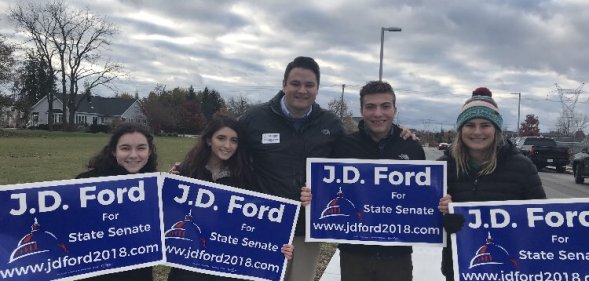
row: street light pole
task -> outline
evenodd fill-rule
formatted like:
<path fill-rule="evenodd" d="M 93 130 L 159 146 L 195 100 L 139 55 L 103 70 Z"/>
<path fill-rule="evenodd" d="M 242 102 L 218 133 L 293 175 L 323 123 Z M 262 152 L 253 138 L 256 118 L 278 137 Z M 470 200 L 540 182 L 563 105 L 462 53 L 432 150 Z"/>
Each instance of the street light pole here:
<path fill-rule="evenodd" d="M 513 94 L 517 94 L 518 96 L 518 111 L 517 124 L 516 128 L 517 132 L 517 136 L 520 136 L 520 115 L 521 97 L 521 92 L 517 92 L 519 93 L 510 93 Z"/>
<path fill-rule="evenodd" d="M 382 81 L 382 75 L 383 55 L 383 49 L 384 37 L 384 33 L 385 31 L 394 32 L 399 32 L 403 29 L 400 28 L 392 27 L 381 27 L 381 37 L 380 56 L 379 75 L 379 81 Z"/>

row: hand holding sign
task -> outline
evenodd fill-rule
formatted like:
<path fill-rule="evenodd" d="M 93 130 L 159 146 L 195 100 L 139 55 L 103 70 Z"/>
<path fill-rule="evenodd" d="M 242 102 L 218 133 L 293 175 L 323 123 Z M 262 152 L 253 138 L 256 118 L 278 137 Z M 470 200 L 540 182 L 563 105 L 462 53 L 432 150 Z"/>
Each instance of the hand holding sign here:
<path fill-rule="evenodd" d="M 301 193 L 300 198 L 301 202 L 304 207 L 307 207 L 310 203 L 312 199 L 312 195 L 310 187 L 304 186 L 301 189 Z"/>

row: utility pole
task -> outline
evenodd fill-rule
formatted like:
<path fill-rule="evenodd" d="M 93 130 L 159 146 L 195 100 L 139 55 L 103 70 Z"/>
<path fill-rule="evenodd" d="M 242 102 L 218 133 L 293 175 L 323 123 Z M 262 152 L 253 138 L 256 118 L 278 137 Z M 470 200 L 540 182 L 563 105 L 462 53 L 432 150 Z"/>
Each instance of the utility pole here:
<path fill-rule="evenodd" d="M 560 131 L 567 135 L 572 135 L 571 129 L 573 121 L 575 118 L 575 107 L 578 100 L 579 96 L 583 91 L 582 89 L 585 83 L 581 83 L 581 85 L 575 89 L 566 89 L 562 88 L 555 82 L 556 89 L 556 93 L 559 97 L 562 105 L 561 122 L 559 130 Z"/>

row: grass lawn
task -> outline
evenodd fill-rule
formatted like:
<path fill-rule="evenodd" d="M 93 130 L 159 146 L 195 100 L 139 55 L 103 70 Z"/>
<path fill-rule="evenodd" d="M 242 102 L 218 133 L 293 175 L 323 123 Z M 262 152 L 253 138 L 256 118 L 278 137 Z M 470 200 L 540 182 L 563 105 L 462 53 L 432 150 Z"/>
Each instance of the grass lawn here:
<path fill-rule="evenodd" d="M 72 132 L 52 132 L 37 130 L 0 130 L 0 185 L 5 184 L 36 182 L 40 181 L 70 179 L 87 170 L 85 166 L 90 158 L 98 152 L 108 141 L 109 135 L 101 133 L 97 134 Z M 167 171 L 174 162 L 183 160 L 184 156 L 194 143 L 196 139 L 179 137 L 156 137 L 155 141 L 158 157 L 158 167 L 160 171 Z"/>
<path fill-rule="evenodd" d="M 22 130 L 0 129 L 0 185 L 56 180 L 71 179 L 80 173 L 87 170 L 85 166 L 90 158 L 100 150 L 108 141 L 110 135 L 101 133 L 96 134 L 72 132 L 51 132 L 39 130 Z M 160 171 L 167 171 L 174 162 L 183 160 L 185 155 L 195 142 L 195 139 L 179 137 L 156 137 L 155 141 L 158 157 L 158 167 Z M 316 280 L 318 280 L 334 252 L 336 247 L 332 244 L 322 244 L 320 258 Z M 168 268 L 159 265 L 155 271 L 156 281 L 163 281 L 167 275 Z"/>

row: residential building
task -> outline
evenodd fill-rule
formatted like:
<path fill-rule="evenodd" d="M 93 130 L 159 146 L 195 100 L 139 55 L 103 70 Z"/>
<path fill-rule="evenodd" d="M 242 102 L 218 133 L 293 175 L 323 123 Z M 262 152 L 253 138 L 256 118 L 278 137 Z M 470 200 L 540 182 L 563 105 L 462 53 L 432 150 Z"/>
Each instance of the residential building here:
<path fill-rule="evenodd" d="M 134 99 L 107 97 L 93 96 L 89 98 L 79 96 L 78 98 L 83 98 L 76 113 L 74 123 L 80 126 L 85 126 L 94 124 L 101 125 L 110 125 L 114 122 L 132 122 L 136 123 L 147 124 L 147 118 L 139 101 Z M 46 96 L 35 104 L 31 109 L 29 127 L 35 127 L 41 125 L 48 124 L 48 115 L 49 104 Z M 62 123 L 63 118 L 68 118 L 67 111 L 64 117 L 62 101 L 56 97 L 53 102 L 53 115 L 54 123 Z"/>

